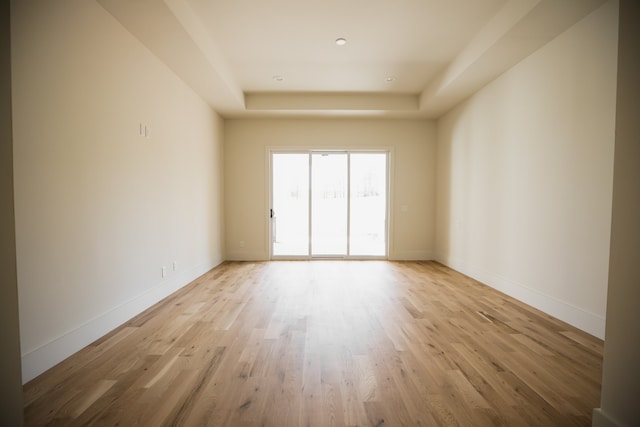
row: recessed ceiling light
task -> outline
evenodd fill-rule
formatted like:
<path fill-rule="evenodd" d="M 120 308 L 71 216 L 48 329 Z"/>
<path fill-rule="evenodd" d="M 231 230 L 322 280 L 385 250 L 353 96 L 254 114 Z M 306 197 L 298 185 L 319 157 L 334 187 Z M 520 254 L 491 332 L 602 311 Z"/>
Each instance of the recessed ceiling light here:
<path fill-rule="evenodd" d="M 396 80 L 396 77 L 392 76 L 388 76 L 386 77 L 385 78 L 385 82 L 390 83 Z"/>
<path fill-rule="evenodd" d="M 347 41 L 345 38 L 337 38 L 335 42 L 337 46 L 342 46 L 346 45 Z"/>
<path fill-rule="evenodd" d="M 275 75 L 274 77 L 273 75 L 273 80 L 277 82 L 282 82 L 284 81 L 284 77 L 280 75 Z"/>

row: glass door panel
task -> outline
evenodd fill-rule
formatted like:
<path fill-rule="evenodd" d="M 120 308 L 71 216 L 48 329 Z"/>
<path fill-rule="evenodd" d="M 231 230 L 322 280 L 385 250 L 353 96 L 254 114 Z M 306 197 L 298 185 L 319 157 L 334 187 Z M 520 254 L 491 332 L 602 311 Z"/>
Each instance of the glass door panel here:
<path fill-rule="evenodd" d="M 350 255 L 359 256 L 386 256 L 387 217 L 387 153 L 352 153 L 350 159 Z"/>
<path fill-rule="evenodd" d="M 309 153 L 272 153 L 272 200 L 271 223 L 272 255 L 277 256 L 309 256 Z"/>
<path fill-rule="evenodd" d="M 271 153 L 271 192 L 272 202 L 271 221 L 272 257 L 387 257 L 388 152 L 308 152 L 304 153 Z"/>
<path fill-rule="evenodd" d="M 348 183 L 348 158 L 347 153 L 311 153 L 312 206 L 311 227 L 312 256 L 347 256 Z"/>

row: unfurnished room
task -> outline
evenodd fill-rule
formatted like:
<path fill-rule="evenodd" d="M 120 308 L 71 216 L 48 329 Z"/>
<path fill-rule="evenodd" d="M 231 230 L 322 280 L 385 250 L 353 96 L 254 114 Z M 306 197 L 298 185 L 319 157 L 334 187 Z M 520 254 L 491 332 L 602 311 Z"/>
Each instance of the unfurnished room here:
<path fill-rule="evenodd" d="M 85 425 L 158 426 L 568 426 L 627 427 L 640 425 L 640 223 L 640 44 L 640 6 L 631 0 L 13 0 L 2 5 L 1 249 L 0 327 L 2 344 L 0 422 L 3 426 Z"/>

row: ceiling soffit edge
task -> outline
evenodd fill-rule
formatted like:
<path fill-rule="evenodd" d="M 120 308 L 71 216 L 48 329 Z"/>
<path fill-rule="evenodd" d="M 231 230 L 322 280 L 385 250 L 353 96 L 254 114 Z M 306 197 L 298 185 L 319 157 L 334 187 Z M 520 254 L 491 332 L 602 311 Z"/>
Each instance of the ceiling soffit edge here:
<path fill-rule="evenodd" d="M 607 0 L 508 0 L 482 28 L 472 40 L 421 93 L 313 92 L 253 92 L 243 93 L 222 53 L 186 0 L 96 0 L 99 4 L 208 103 L 215 110 L 225 116 L 232 116 L 269 114 L 322 115 L 335 111 L 337 115 L 354 114 L 437 118 L 531 54 L 603 4 Z"/>

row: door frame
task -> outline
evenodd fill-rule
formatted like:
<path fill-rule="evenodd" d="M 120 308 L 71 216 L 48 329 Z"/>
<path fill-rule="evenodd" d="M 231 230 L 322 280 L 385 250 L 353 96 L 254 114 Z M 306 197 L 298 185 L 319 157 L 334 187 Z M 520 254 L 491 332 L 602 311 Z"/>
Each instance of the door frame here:
<path fill-rule="evenodd" d="M 269 256 L 271 260 L 300 260 L 333 259 L 366 260 L 388 260 L 391 248 L 391 239 L 392 225 L 391 211 L 392 195 L 391 191 L 393 149 L 386 147 L 364 148 L 310 148 L 288 147 L 266 147 L 267 161 L 267 176 L 265 181 L 267 189 L 266 225 Z M 354 256 L 349 254 L 350 248 L 349 240 L 350 226 L 350 184 L 347 185 L 348 194 L 347 205 L 347 256 L 312 256 L 311 230 L 312 222 L 312 200 L 311 187 L 309 190 L 309 223 L 308 227 L 309 239 L 308 255 L 304 256 L 273 255 L 273 225 L 271 217 L 271 212 L 273 208 L 273 154 L 309 154 L 309 185 L 311 186 L 311 155 L 315 153 L 347 153 L 347 166 L 350 168 L 350 154 L 355 153 L 386 153 L 386 179 L 385 236 L 385 255 L 381 256 L 376 255 L 366 256 L 360 255 Z M 350 182 L 350 172 L 348 168 L 348 179 Z"/>

